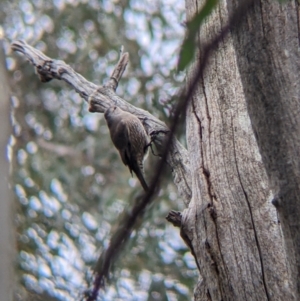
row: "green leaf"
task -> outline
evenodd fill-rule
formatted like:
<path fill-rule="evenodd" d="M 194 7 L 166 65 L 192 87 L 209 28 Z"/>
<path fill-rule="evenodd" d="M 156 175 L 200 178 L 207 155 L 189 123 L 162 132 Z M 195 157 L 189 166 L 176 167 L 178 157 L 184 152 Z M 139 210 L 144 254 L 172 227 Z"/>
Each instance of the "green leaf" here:
<path fill-rule="evenodd" d="M 179 61 L 178 66 L 178 71 L 182 71 L 187 67 L 194 57 L 195 49 L 195 39 L 198 31 L 200 27 L 203 22 L 211 13 L 218 3 L 218 0 L 206 0 L 206 1 L 203 7 L 200 12 L 195 15 L 195 16 L 187 25 L 188 30 L 188 34 L 181 48 Z"/>

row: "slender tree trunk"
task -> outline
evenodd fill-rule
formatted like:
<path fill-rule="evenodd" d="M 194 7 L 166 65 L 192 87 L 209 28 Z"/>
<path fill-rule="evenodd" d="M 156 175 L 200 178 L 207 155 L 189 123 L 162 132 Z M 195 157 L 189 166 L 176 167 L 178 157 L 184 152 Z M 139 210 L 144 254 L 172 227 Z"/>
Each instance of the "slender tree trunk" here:
<path fill-rule="evenodd" d="M 282 47 L 296 47 L 295 39 L 297 28 L 295 2 L 282 6 L 274 1 L 262 1 L 262 5 L 256 5 L 248 14 L 241 27 L 227 37 L 211 57 L 203 77 L 200 81 L 187 113 L 187 130 L 188 150 L 190 155 L 193 186 L 193 196 L 188 208 L 183 214 L 183 231 L 189 236 L 200 272 L 200 277 L 195 292 L 195 300 L 300 300 L 297 294 L 295 279 L 295 266 L 291 268 L 291 264 L 295 259 L 296 247 L 286 253 L 285 242 L 291 240 L 291 230 L 281 232 L 281 223 L 284 218 L 289 218 L 290 211 L 283 210 L 279 221 L 276 209 L 272 204 L 274 188 L 273 182 L 283 186 L 287 184 L 283 179 L 289 180 L 292 190 L 289 195 L 300 198 L 298 175 L 300 170 L 296 168 L 300 157 L 295 158 L 289 155 L 298 153 L 300 136 L 298 122 L 283 122 L 287 127 L 278 129 L 275 125 L 280 119 L 267 120 L 274 111 L 269 106 L 273 99 L 280 104 L 276 109 L 283 110 L 285 119 L 295 109 L 293 117 L 299 112 L 299 86 L 291 87 L 299 73 L 296 64 L 292 69 L 293 51 L 290 58 L 284 57 L 285 51 Z M 222 1 L 200 30 L 197 60 L 201 60 L 201 47 L 215 36 L 228 21 L 228 17 L 239 1 Z M 186 0 L 187 20 L 191 19 L 201 8 L 204 1 Z M 285 179 L 285 173 L 277 172 L 279 165 L 292 173 Z M 196 61 L 188 72 L 188 80 L 194 76 Z M 298 221 L 293 218 L 293 226 L 298 227 L 300 219 L 298 214 Z M 287 130 L 296 133 L 286 139 Z M 282 46 L 281 40 L 294 45 Z M 283 199 L 282 192 L 288 194 L 287 190 L 279 188 Z M 257 136 L 257 141 L 252 128 L 252 124 Z M 285 159 L 283 163 L 276 162 L 281 159 Z M 296 29 L 295 34 L 289 31 Z M 279 144 L 278 151 L 275 144 Z"/>
<path fill-rule="evenodd" d="M 14 238 L 13 215 L 13 200 L 9 188 L 9 165 L 7 159 L 7 145 L 10 133 L 9 110 L 10 108 L 8 82 L 6 77 L 5 58 L 3 48 L 3 41 L 0 36 L 0 117 L 0 155 L 0 173 L 1 177 L 0 186 L 0 299 L 7 301 L 13 300 L 13 291 L 14 279 L 13 275 L 14 251 Z"/>

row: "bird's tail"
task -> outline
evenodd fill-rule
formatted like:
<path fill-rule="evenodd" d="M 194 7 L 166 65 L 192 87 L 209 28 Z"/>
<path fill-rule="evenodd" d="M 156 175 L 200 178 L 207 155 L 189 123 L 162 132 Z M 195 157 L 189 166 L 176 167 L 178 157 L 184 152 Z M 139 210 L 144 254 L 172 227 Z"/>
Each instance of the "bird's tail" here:
<path fill-rule="evenodd" d="M 133 170 L 140 182 L 144 190 L 147 191 L 149 190 L 149 188 L 145 180 L 142 172 L 139 166 L 137 165 L 139 164 L 134 164 L 136 165 Z"/>

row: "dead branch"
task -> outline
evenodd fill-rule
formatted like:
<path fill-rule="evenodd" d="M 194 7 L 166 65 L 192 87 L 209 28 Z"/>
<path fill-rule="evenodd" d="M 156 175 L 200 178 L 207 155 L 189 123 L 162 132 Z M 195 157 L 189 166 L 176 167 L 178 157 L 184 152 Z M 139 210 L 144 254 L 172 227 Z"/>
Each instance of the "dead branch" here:
<path fill-rule="evenodd" d="M 41 52 L 23 41 L 14 41 L 11 46 L 14 51 L 21 52 L 34 67 L 42 82 L 46 82 L 55 79 L 62 80 L 69 84 L 83 99 L 89 103 L 89 111 L 94 112 L 103 113 L 108 108 L 113 105 L 119 106 L 122 110 L 127 111 L 137 116 L 142 122 L 147 132 L 151 137 L 159 153 L 163 153 L 163 149 L 170 135 L 170 131 L 166 124 L 148 112 L 130 104 L 116 94 L 115 91 L 128 62 L 129 58 L 128 53 L 121 54 L 120 59 L 116 66 L 108 83 L 102 86 L 98 86 L 88 81 L 82 76 L 74 71 L 71 67 L 64 62 L 60 60 L 51 59 Z M 169 149 L 167 161 L 172 171 L 174 177 L 174 181 L 178 189 L 179 193 L 187 206 L 191 197 L 191 180 L 187 150 L 173 137 Z"/>
<path fill-rule="evenodd" d="M 98 86 L 88 81 L 69 66 L 62 61 L 49 58 L 39 51 L 22 41 L 17 41 L 12 44 L 12 49 L 23 53 L 30 62 L 34 65 L 41 80 L 45 82 L 55 79 L 63 80 L 76 90 L 90 106 L 88 111 L 103 113 L 109 106 L 116 105 L 122 109 L 136 115 L 142 122 L 147 132 L 151 137 L 159 153 L 162 153 L 162 162 L 168 162 L 173 172 L 175 183 L 184 202 L 187 206 L 191 197 L 191 192 L 189 164 L 186 149 L 174 138 L 173 133 L 164 123 L 146 111 L 133 106 L 115 94 L 118 83 L 126 67 L 129 58 L 128 53 L 122 54 L 119 61 L 114 70 L 108 84 L 102 86 Z M 137 218 L 141 217 L 145 211 L 147 205 L 153 201 L 156 188 L 158 185 L 165 165 L 160 162 L 156 168 L 156 172 L 149 190 L 146 195 L 137 199 L 134 206 L 122 220 L 117 230 L 113 235 L 108 249 L 103 252 L 99 258 L 95 270 L 95 276 L 93 288 L 91 292 L 86 294 L 87 300 L 96 300 L 99 289 L 104 286 L 105 281 L 109 276 L 110 268 L 113 264 L 125 245 L 136 223 Z"/>

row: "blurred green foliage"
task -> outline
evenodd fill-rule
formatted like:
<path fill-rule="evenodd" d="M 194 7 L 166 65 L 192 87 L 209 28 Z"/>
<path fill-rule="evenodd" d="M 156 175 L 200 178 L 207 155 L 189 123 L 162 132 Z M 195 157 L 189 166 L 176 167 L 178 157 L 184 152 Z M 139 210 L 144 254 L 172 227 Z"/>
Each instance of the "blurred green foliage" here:
<path fill-rule="evenodd" d="M 80 300 L 91 279 L 91 269 L 101 251 L 106 247 L 123 211 L 130 207 L 134 194 L 142 190 L 136 178 L 131 178 L 128 170 L 122 163 L 110 140 L 103 115 L 89 113 L 87 104 L 64 83 L 57 81 L 42 84 L 34 72 L 34 68 L 21 57 L 10 51 L 10 42 L 21 38 L 51 57 L 63 60 L 90 81 L 100 85 L 109 77 L 118 58 L 121 44 L 130 55 L 130 64 L 119 85 L 117 93 L 132 104 L 144 108 L 168 123 L 174 104 L 174 95 L 183 83 L 184 75 L 175 73 L 180 44 L 184 36 L 184 0 L 149 1 L 67 0 L 22 0 L 0 2 L 0 17 L 6 40 L 7 65 L 10 73 L 10 82 L 12 89 L 12 121 L 14 133 L 10 143 L 17 211 L 16 219 L 18 256 L 17 271 L 18 287 L 14 300 Z M 194 260 L 179 235 L 178 230 L 167 224 L 164 217 L 170 209 L 181 210 L 183 205 L 170 178 L 166 178 L 162 184 L 159 198 L 151 205 L 115 267 L 111 282 L 105 292 L 101 292 L 98 300 L 190 300 L 197 275 Z M 151 175 L 153 163 L 157 159 L 150 155 L 145 172 Z M 180 137 L 184 143 L 184 135 Z"/>
<path fill-rule="evenodd" d="M 199 31 L 200 26 L 204 21 L 211 13 L 214 8 L 215 8 L 219 1 L 217 0 L 206 0 L 203 6 L 197 14 L 187 24 L 187 31 L 188 29 L 187 35 L 182 45 L 180 52 L 180 57 L 178 65 L 178 70 L 183 71 L 191 63 L 194 58 L 196 46 L 196 37 Z"/>

